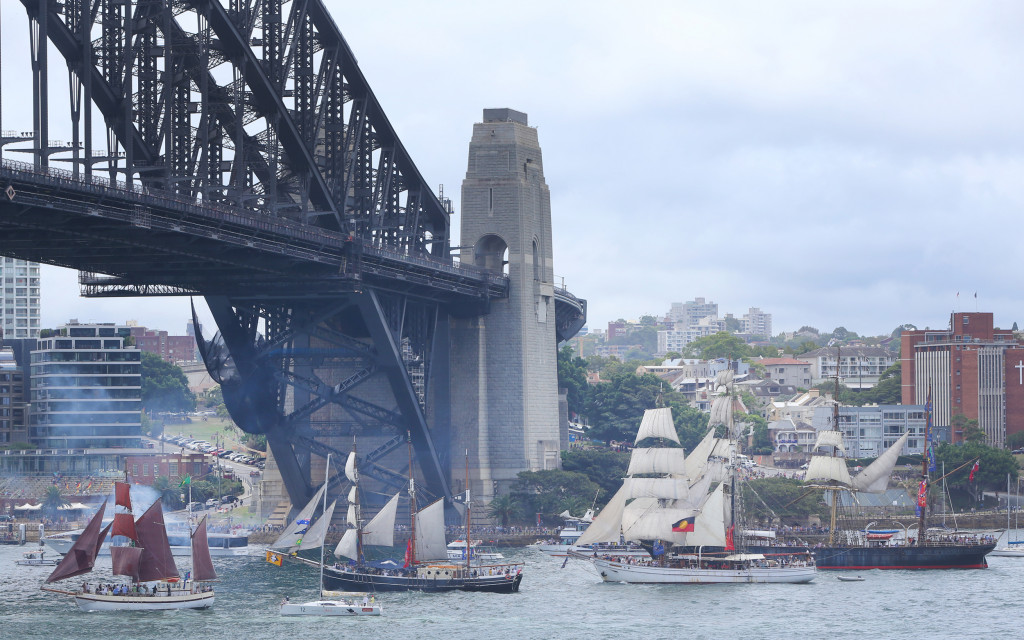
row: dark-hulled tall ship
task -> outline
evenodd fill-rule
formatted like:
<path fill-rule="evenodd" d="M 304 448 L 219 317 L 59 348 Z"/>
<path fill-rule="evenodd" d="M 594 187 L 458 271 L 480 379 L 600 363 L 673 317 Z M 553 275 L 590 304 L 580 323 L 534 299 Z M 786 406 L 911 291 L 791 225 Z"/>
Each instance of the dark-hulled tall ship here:
<path fill-rule="evenodd" d="M 457 590 L 498 593 L 517 593 L 522 580 L 523 563 L 484 564 L 472 563 L 469 558 L 462 564 L 448 561 L 444 524 L 444 500 L 437 500 L 417 512 L 414 479 L 409 480 L 410 513 L 412 522 L 412 534 L 408 542 L 403 564 L 366 562 L 363 553 L 364 545 L 394 546 L 394 530 L 399 494 L 395 494 L 376 516 L 364 525 L 360 514 L 359 477 L 354 450 L 347 461 L 345 473 L 353 485 L 349 493 L 348 522 L 356 526 L 346 531 L 335 550 L 335 555 L 351 559 L 346 563 L 323 567 L 323 586 L 324 590 L 367 592 L 398 591 L 423 591 L 436 592 Z M 467 490 L 467 541 L 469 537 L 469 498 Z"/>

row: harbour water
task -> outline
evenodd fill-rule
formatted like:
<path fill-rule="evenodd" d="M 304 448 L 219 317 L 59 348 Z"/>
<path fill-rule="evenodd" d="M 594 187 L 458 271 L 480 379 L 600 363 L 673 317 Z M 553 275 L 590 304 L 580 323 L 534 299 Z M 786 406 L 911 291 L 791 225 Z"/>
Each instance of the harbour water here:
<path fill-rule="evenodd" d="M 0 548 L 0 636 L 5 638 L 90 639 L 210 639 L 255 640 L 298 637 L 398 639 L 439 638 L 537 639 L 686 638 L 1006 638 L 1024 636 L 1017 618 L 1024 585 L 1024 558 L 989 558 L 990 569 L 957 571 L 863 571 L 864 582 L 840 582 L 836 576 L 851 573 L 822 572 L 808 585 L 647 586 L 603 583 L 588 563 L 551 558 L 529 549 L 503 550 L 508 559 L 527 562 L 522 590 L 517 594 L 384 594 L 377 599 L 385 608 L 381 618 L 281 618 L 276 609 L 286 594 L 294 601 L 316 597 L 316 569 L 293 563 L 278 568 L 265 562 L 262 555 L 214 558 L 220 579 L 214 608 L 204 611 L 81 613 L 68 597 L 39 590 L 51 568 L 15 566 L 15 562 L 28 547 L 4 546 Z M 103 579 L 110 560 L 100 559 L 93 580 Z"/>

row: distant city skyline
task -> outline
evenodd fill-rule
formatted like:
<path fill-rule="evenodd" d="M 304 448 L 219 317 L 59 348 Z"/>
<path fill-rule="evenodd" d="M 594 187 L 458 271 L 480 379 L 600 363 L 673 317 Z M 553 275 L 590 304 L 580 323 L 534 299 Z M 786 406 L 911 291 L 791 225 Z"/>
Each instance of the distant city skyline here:
<path fill-rule="evenodd" d="M 999 327 L 1021 320 L 1013 260 L 1020 252 L 1013 232 L 1024 193 L 1019 168 L 1024 161 L 1023 43 L 1017 32 L 1024 6 L 1011 3 L 889 2 L 647 2 L 642 10 L 627 12 L 609 2 L 518 3 L 514 6 L 457 1 L 435 4 L 395 0 L 384 13 L 377 5 L 325 0 L 384 111 L 428 184 L 443 185 L 455 208 L 453 245 L 458 245 L 460 195 L 469 137 L 482 108 L 508 107 L 527 112 L 539 135 L 551 197 L 555 280 L 588 301 L 590 328 L 604 327 L 611 320 L 661 314 L 670 302 L 701 292 L 726 309 L 770 309 L 776 333 L 806 325 L 828 332 L 840 325 L 861 335 L 883 335 L 902 323 L 943 328 L 954 311 L 991 310 Z M 187 299 L 79 301 L 75 273 L 44 269 L 43 326 L 69 320 L 129 320 L 178 332 L 189 315 Z M 4 60 L 28 60 L 28 29 L 22 3 L 4 3 L 2 28 Z M 3 129 L 31 129 L 31 104 L 21 93 L 3 92 Z M 66 112 L 67 76 L 52 72 L 50 137 L 66 139 L 58 114 Z M 28 64 L 4 66 L 4 82 L 32 86 Z M 102 118 L 96 118 L 94 137 L 104 139 Z"/>

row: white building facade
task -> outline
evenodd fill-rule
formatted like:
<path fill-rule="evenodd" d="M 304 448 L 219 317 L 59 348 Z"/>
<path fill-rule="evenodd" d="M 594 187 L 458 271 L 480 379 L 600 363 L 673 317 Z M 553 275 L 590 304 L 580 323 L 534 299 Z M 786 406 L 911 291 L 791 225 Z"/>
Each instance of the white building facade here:
<path fill-rule="evenodd" d="M 0 260 L 0 338 L 10 339 L 21 338 L 37 338 L 40 330 L 40 268 L 38 263 L 3 256 Z"/>

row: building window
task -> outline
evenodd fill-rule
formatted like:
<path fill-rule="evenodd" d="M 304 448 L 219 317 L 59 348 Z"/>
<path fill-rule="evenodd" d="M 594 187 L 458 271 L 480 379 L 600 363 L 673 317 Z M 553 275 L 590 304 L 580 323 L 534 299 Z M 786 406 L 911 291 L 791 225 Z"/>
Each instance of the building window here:
<path fill-rule="evenodd" d="M 150 475 L 149 472 L 149 464 L 144 463 L 143 466 L 143 474 L 141 474 L 145 477 Z"/>
<path fill-rule="evenodd" d="M 171 477 L 178 477 L 178 462 L 169 462 L 169 470 L 168 475 Z"/>

